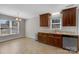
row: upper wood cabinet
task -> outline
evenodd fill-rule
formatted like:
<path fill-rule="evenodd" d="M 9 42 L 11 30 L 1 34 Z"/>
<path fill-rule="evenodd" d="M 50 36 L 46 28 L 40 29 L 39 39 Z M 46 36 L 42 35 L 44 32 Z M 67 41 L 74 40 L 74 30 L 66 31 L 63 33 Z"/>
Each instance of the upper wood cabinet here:
<path fill-rule="evenodd" d="M 76 7 L 72 8 L 66 9 L 62 11 L 62 25 L 65 26 L 76 26 Z"/>
<path fill-rule="evenodd" d="M 49 25 L 50 18 L 51 14 L 49 13 L 45 13 L 47 14 L 41 14 L 40 17 L 40 26 L 43 27 L 48 27 Z"/>

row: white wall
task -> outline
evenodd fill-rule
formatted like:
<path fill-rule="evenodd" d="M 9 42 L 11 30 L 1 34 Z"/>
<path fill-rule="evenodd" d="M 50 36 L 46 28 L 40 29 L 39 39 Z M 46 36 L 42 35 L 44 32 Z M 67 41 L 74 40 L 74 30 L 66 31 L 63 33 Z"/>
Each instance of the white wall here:
<path fill-rule="evenodd" d="M 26 21 L 26 27 L 25 25 L 26 29 L 26 37 L 27 37 L 31 38 L 36 39 L 37 32 L 39 31 L 40 27 L 39 20 L 39 16 L 38 16 L 31 18 L 27 20 Z"/>
<path fill-rule="evenodd" d="M 78 12 L 77 17 L 78 21 L 77 19 L 77 26 L 78 24 L 77 28 L 78 34 L 79 36 L 79 8 L 77 14 Z"/>

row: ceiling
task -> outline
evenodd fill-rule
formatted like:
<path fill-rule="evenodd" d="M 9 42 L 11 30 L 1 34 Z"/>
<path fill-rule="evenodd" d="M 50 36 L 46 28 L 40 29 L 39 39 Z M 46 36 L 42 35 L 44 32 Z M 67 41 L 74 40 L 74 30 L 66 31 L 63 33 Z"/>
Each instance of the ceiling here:
<path fill-rule="evenodd" d="M 4 13 L 14 16 L 18 16 L 18 15 L 23 18 L 30 18 L 35 16 L 39 16 L 37 15 L 48 12 L 52 13 L 57 12 L 59 12 L 67 6 L 69 5 L 67 4 L 1 4 L 0 7 L 0 13 Z"/>

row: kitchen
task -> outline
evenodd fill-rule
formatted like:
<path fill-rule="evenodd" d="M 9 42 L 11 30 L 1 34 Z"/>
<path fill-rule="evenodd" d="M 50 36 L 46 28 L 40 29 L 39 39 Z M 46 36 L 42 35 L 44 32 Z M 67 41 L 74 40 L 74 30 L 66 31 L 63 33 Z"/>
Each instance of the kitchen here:
<path fill-rule="evenodd" d="M 51 17 L 51 13 L 47 13 L 43 14 L 40 15 L 40 27 L 43 28 L 43 29 L 41 29 L 38 33 L 38 41 L 43 43 L 46 44 L 61 48 L 66 49 L 70 51 L 75 51 L 76 53 L 79 49 L 79 45 L 78 34 L 78 19 L 77 21 L 78 17 L 78 14 L 77 16 L 78 12 L 78 8 L 76 7 L 74 7 L 66 6 L 71 8 L 66 8 L 61 10 L 61 12 L 54 13 L 53 12 Z M 44 29 L 45 28 L 47 27 L 51 29 Z M 66 28 L 69 28 L 67 31 Z"/>
<path fill-rule="evenodd" d="M 79 43 L 78 38 L 79 32 L 78 28 L 79 30 L 79 16 L 78 18 L 79 12 L 79 5 L 77 4 L 78 5 L 72 4 L 44 4 L 46 5 L 41 4 L 35 5 L 37 4 L 22 5 L 18 5 L 15 4 L 11 5 L 0 5 L 1 9 L 3 13 L 0 14 L 0 38 L 1 50 L 0 50 L 2 53 L 54 53 L 52 54 L 57 53 L 55 54 L 62 53 L 66 53 L 75 52 L 79 53 L 78 51 L 79 47 Z M 7 46 L 6 43 L 6 42 L 9 42 Z M 19 49 L 22 49 L 21 52 Z M 11 47 L 8 46 L 11 45 Z M 15 45 L 16 47 L 16 48 L 14 47 Z M 16 51 L 17 49 L 19 50 L 17 51 Z M 4 8 L 5 10 L 2 9 Z M 6 11 L 9 10 L 8 12 Z M 16 44 L 18 44 L 19 42 L 19 45 Z M 5 48 L 3 47 L 6 46 Z M 17 48 L 18 46 L 19 48 Z M 8 48 L 9 50 L 7 50 Z M 10 52 L 8 51 L 10 50 Z M 16 43 L 15 42 L 16 40 Z"/>
<path fill-rule="evenodd" d="M 57 59 L 65 59 L 72 58 L 70 59 L 77 58 L 75 59 L 79 58 L 78 53 L 79 55 L 79 36 L 78 38 L 79 32 L 79 0 L 71 0 L 73 1 L 67 0 L 12 0 L 1 0 L 0 3 L 0 54 L 1 54 L 0 58 L 7 59 L 11 58 L 16 59 L 14 58 L 27 59 L 52 59 L 50 58 Z M 16 55 L 17 53 L 17 57 Z"/>

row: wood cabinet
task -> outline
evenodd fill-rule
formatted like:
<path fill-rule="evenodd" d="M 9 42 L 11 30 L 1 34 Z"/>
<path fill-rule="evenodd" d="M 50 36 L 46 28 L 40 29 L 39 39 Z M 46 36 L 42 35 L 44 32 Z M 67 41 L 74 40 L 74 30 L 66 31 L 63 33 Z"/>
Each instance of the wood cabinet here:
<path fill-rule="evenodd" d="M 43 27 L 48 27 L 49 25 L 50 18 L 51 14 L 49 13 L 44 14 L 40 15 L 40 26 Z"/>
<path fill-rule="evenodd" d="M 63 26 L 76 26 L 76 7 L 72 8 L 66 9 L 62 11 L 62 22 Z"/>
<path fill-rule="evenodd" d="M 57 34 L 45 33 L 38 33 L 38 41 L 46 44 L 51 45 L 58 47 L 62 47 L 62 35 Z"/>
<path fill-rule="evenodd" d="M 54 38 L 54 46 L 58 47 L 62 47 L 62 38 Z"/>
<path fill-rule="evenodd" d="M 47 40 L 47 34 L 43 33 L 39 33 L 38 36 L 38 41 L 42 42 L 43 43 L 48 43 L 46 42 Z M 45 39 L 46 39 L 46 40 L 45 41 Z"/>

